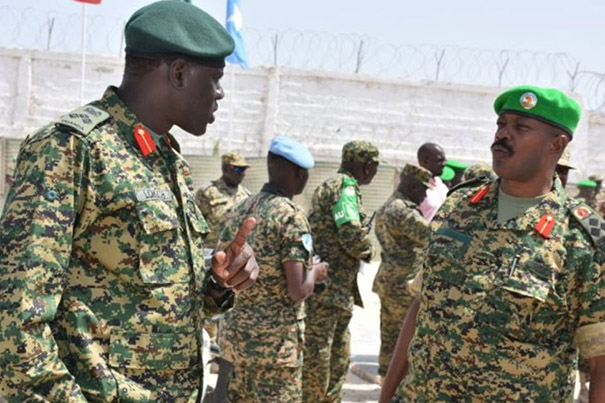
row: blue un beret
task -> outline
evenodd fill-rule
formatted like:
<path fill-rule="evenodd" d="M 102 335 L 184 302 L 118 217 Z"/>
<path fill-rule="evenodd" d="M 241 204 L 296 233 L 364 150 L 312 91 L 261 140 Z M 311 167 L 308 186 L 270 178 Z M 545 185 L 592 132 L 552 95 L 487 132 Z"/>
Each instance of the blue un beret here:
<path fill-rule="evenodd" d="M 290 138 L 282 136 L 277 136 L 272 139 L 269 151 L 271 153 L 282 157 L 302 168 L 307 169 L 313 168 L 314 164 L 314 160 L 310 152 L 305 146 Z"/>

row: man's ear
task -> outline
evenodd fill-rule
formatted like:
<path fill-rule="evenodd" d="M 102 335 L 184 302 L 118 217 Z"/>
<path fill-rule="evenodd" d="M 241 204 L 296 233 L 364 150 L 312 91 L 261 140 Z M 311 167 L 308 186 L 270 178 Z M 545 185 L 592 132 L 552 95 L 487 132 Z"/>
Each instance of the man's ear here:
<path fill-rule="evenodd" d="M 182 58 L 178 58 L 169 63 L 169 80 L 172 86 L 177 89 L 184 89 L 186 82 L 186 74 L 185 74 L 190 66 L 188 62 Z"/>
<path fill-rule="evenodd" d="M 570 141 L 570 138 L 565 134 L 561 133 L 554 137 L 551 143 L 551 149 L 553 154 L 561 155 Z"/>

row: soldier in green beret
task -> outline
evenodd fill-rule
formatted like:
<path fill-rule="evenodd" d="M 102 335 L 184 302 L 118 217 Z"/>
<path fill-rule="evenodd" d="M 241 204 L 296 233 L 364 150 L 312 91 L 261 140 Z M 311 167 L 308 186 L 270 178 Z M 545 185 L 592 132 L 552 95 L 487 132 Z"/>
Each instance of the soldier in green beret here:
<path fill-rule="evenodd" d="M 320 293 L 315 293 L 308 299 L 306 323 L 303 374 L 303 400 L 310 403 L 321 402 L 336 402 L 342 400 L 342 390 L 349 367 L 350 359 L 350 335 L 348 327 L 352 314 L 354 304 L 363 306 L 357 283 L 357 275 L 361 261 L 369 262 L 373 255 L 373 249 L 362 209 L 362 204 L 359 186 L 370 184 L 376 173 L 379 163 L 379 152 L 376 146 L 366 141 L 351 141 L 344 145 L 342 151 L 342 162 L 337 174 L 323 182 L 314 192 L 309 220 L 314 237 L 315 252 L 331 266 L 327 289 Z"/>
<path fill-rule="evenodd" d="M 590 201 L 594 199 L 597 187 L 597 183 L 591 180 L 586 179 L 580 181 L 575 185 L 578 187 L 579 191 L 575 198 L 580 201 L 586 203 L 590 205 Z"/>
<path fill-rule="evenodd" d="M 385 377 L 396 343 L 400 328 L 408 308 L 414 299 L 408 288 L 408 282 L 412 280 L 421 264 L 430 233 L 429 227 L 418 206 L 426 196 L 427 189 L 433 187 L 431 171 L 408 163 L 401 171 L 399 185 L 393 194 L 377 212 L 376 219 L 375 232 L 382 248 L 381 263 L 373 283 L 372 291 L 379 295 L 381 308 L 380 321 L 380 334 L 381 338 L 378 373 L 381 377 Z"/>
<path fill-rule="evenodd" d="M 453 170 L 455 174 L 453 179 L 449 181 L 449 186 L 454 187 L 462 182 L 464 173 L 468 166 L 467 164 L 454 160 L 449 159 L 445 163 L 445 167 L 448 167 Z"/>
<path fill-rule="evenodd" d="M 122 85 L 108 88 L 102 98 L 61 117 L 26 138 L 19 153 L 14 180 L 0 222 L 0 348 L 0 393 L 10 402 L 39 401 L 62 402 L 192 402 L 201 400 L 203 380 L 202 347 L 202 327 L 204 316 L 229 309 L 235 300 L 233 291 L 249 288 L 259 273 L 251 248 L 244 242 L 256 221 L 250 216 L 223 251 L 216 253 L 208 270 L 203 256 L 203 239 L 209 228 L 195 203 L 190 168 L 179 152 L 179 145 L 169 131 L 175 124 L 195 136 L 204 135 L 224 94 L 220 84 L 225 57 L 232 52 L 235 44 L 222 25 L 194 5 L 175 1 L 157 1 L 135 12 L 125 26 L 126 60 Z"/>
<path fill-rule="evenodd" d="M 590 391 L 591 401 L 603 401 L 605 394 L 605 290 L 605 222 L 588 206 L 568 196 L 554 172 L 556 165 L 577 127 L 581 111 L 577 102 L 558 90 L 522 86 L 507 90 L 496 99 L 497 128 L 492 146 L 492 166 L 499 179 L 469 181 L 452 191 L 430 225 L 432 232 L 421 274 L 416 278 L 414 288 L 421 294 L 412 305 L 402 327 L 397 347 L 382 389 L 380 403 L 393 402 L 444 401 L 572 402 L 578 355 L 589 362 L 591 380 Z"/>

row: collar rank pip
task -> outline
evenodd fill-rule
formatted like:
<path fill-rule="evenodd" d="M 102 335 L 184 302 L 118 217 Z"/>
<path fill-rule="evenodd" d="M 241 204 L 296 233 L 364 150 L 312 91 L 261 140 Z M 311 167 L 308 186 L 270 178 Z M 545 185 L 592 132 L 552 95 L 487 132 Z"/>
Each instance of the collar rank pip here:
<path fill-rule="evenodd" d="M 555 224 L 555 220 L 553 214 L 546 214 L 541 217 L 534 230 L 539 234 L 545 239 L 549 238 L 552 230 Z"/>
<path fill-rule="evenodd" d="M 156 145 L 151 136 L 148 130 L 143 127 L 141 124 L 135 126 L 134 131 L 134 136 L 137 143 L 141 152 L 144 157 L 152 153 L 156 150 Z"/>

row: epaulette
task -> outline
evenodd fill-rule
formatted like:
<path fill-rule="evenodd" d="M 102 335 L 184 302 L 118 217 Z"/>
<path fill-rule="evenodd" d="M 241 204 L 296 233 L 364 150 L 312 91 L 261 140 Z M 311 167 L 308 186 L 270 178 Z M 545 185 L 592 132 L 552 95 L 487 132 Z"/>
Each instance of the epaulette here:
<path fill-rule="evenodd" d="M 605 248 L 605 221 L 591 208 L 586 204 L 581 202 L 578 204 L 572 205 L 570 209 L 573 216 L 590 236 L 597 248 Z"/>
<path fill-rule="evenodd" d="M 56 125 L 60 125 L 67 126 L 74 129 L 82 135 L 87 135 L 97 126 L 108 119 L 110 117 L 109 113 L 93 105 L 85 105 L 73 111 L 58 118 L 54 123 Z"/>
<path fill-rule="evenodd" d="M 491 179 L 487 176 L 480 176 L 464 182 L 462 182 L 455 186 L 449 189 L 447 196 L 451 195 L 454 192 L 460 189 L 465 188 L 473 187 L 484 184 L 488 183 Z"/>

